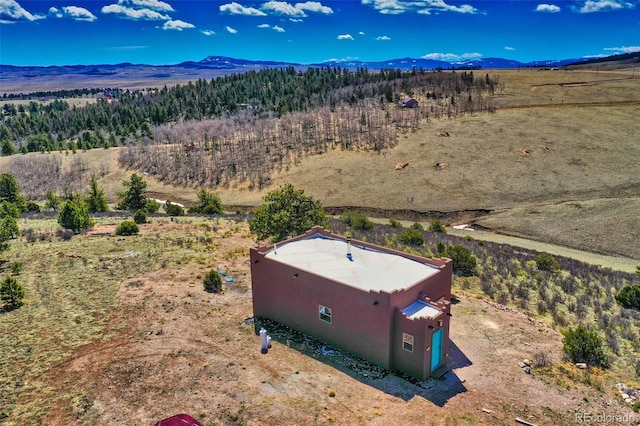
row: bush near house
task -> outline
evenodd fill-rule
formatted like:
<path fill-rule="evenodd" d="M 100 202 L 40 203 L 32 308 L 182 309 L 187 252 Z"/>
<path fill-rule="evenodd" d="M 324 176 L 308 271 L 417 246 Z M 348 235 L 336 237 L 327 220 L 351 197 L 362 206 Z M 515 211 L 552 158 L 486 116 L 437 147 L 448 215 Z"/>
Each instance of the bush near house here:
<path fill-rule="evenodd" d="M 420 246 L 424 244 L 424 236 L 422 232 L 412 227 L 407 229 L 403 231 L 396 236 L 397 240 L 405 244 L 412 246 Z"/>
<path fill-rule="evenodd" d="M 214 270 L 210 270 L 212 271 L 207 272 L 203 278 L 203 283 L 205 290 L 210 293 L 220 293 L 222 289 L 222 279 L 218 271 Z"/>
<path fill-rule="evenodd" d="M 340 217 L 340 221 L 346 224 L 355 230 L 360 230 L 367 231 L 373 229 L 374 223 L 361 213 L 353 211 L 343 213 Z"/>
<path fill-rule="evenodd" d="M 563 350 L 571 362 L 577 363 L 579 362 L 594 366 L 606 368 L 609 364 L 602 346 L 602 341 L 596 332 L 590 331 L 580 324 L 574 329 L 570 328 L 562 332 L 563 336 Z"/>
<path fill-rule="evenodd" d="M 456 275 L 463 276 L 472 276 L 476 274 L 476 266 L 477 262 L 475 257 L 469 249 L 460 245 L 451 245 L 446 248 L 443 254 L 444 256 L 453 260 L 453 271 Z"/>

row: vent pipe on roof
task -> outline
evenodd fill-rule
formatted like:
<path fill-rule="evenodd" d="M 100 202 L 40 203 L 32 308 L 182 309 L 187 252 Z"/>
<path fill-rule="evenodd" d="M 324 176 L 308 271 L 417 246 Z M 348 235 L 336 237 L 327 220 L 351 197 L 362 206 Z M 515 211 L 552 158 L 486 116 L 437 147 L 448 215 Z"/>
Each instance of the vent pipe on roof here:
<path fill-rule="evenodd" d="M 346 256 L 349 261 L 353 261 L 353 259 L 351 251 L 351 237 L 347 237 L 347 252 Z"/>
<path fill-rule="evenodd" d="M 274 255 L 277 255 L 277 243 L 274 243 Z"/>

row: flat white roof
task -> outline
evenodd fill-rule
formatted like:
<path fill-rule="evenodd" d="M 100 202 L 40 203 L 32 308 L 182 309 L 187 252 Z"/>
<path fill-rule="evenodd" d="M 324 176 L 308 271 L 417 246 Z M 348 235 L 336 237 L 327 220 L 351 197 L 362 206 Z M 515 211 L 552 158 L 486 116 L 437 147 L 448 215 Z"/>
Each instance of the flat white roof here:
<path fill-rule="evenodd" d="M 410 319 L 429 318 L 433 318 L 440 314 L 441 310 L 425 302 L 420 300 L 416 300 L 416 301 L 402 310 L 402 313 L 406 315 Z"/>
<path fill-rule="evenodd" d="M 352 261 L 347 258 L 347 242 L 320 236 L 313 236 L 308 238 L 279 245 L 273 250 L 268 251 L 264 256 L 296 268 L 309 272 L 367 291 L 381 291 L 390 292 L 409 287 L 418 282 L 439 272 L 438 267 L 411 260 L 401 256 L 351 244 Z"/>

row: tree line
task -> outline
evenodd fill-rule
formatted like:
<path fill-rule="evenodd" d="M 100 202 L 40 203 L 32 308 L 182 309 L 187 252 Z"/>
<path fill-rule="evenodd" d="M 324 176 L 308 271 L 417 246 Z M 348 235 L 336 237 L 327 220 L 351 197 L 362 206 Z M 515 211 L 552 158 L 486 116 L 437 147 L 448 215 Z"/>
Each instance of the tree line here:
<path fill-rule="evenodd" d="M 373 102 L 386 103 L 398 102 L 401 96 L 421 96 L 437 107 L 438 111 L 450 115 L 492 109 L 487 95 L 492 94 L 499 81 L 496 76 L 475 77 L 472 71 L 457 72 L 384 70 L 373 72 L 361 68 L 354 71 L 338 67 L 310 68 L 303 72 L 290 67 L 227 75 L 209 80 L 201 79 L 185 84 L 157 89 L 131 90 L 108 89 L 109 97 L 98 97 L 96 102 L 81 106 L 72 106 L 60 98 L 48 104 L 33 101 L 26 105 L 5 104 L 2 109 L 0 132 L 0 150 L 3 156 L 23 152 L 44 152 L 117 146 L 136 141 L 153 140 L 153 127 L 157 126 L 218 118 L 227 118 L 246 111 L 259 118 L 280 118 L 294 112 L 309 112 L 326 107 L 334 112 L 346 105 L 351 107 Z M 69 95 L 65 92 L 46 92 L 59 98 Z M 83 89 L 81 93 L 92 93 L 92 89 Z"/>

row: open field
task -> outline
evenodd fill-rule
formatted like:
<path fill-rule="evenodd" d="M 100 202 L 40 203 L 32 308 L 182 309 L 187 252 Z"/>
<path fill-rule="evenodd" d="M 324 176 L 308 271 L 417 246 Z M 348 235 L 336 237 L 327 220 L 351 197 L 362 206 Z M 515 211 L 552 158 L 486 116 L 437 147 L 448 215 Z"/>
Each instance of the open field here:
<path fill-rule="evenodd" d="M 636 136 L 640 131 L 640 75 L 633 77 L 631 73 L 574 71 L 490 70 L 486 73 L 498 74 L 501 87 L 495 98 L 499 110 L 494 114 L 482 114 L 455 119 L 425 122 L 417 132 L 401 134 L 398 146 L 380 153 L 335 150 L 323 155 L 303 158 L 290 168 L 275 173 L 270 186 L 260 190 L 250 190 L 233 183 L 215 190 L 227 207 L 248 208 L 259 205 L 264 194 L 285 182 L 290 182 L 317 198 L 333 212 L 348 208 L 360 209 L 371 216 L 405 218 L 426 221 L 433 217 L 443 217 L 447 222 L 474 221 L 493 230 L 596 252 L 640 259 L 640 228 L 638 220 L 640 209 L 640 145 Z M 79 153 L 92 168 L 109 168 L 99 181 L 113 202 L 132 171 L 119 168 L 116 149 Z M 187 205 L 194 200 L 198 188 L 182 188 L 165 185 L 149 176 L 144 176 L 154 197 L 174 200 Z M 395 171 L 394 164 L 409 162 L 405 170 Z M 0 168 L 13 160 L 0 157 Z M 67 162 L 74 156 L 63 154 L 58 154 Z M 451 137 L 439 137 L 437 132 L 448 132 Z M 447 166 L 436 170 L 436 163 Z"/>
<path fill-rule="evenodd" d="M 561 361 L 561 335 L 537 320 L 478 298 L 461 280 L 453 288 L 460 301 L 453 308 L 451 364 L 454 370 L 442 380 L 431 379 L 418 385 L 357 363 L 339 354 L 327 354 L 308 340 L 274 330 L 274 348 L 263 356 L 253 327 L 244 320 L 252 316 L 248 251 L 253 242 L 246 222 L 224 219 L 155 217 L 137 236 L 117 237 L 112 232 L 123 217 L 102 217 L 92 231 L 65 241 L 55 236 L 53 219 L 20 220 L 21 229 L 32 229 L 34 238 L 20 237 L 8 253 L 8 262 L 23 261 L 25 268 L 19 278 L 27 287 L 27 301 L 20 309 L 0 315 L 0 399 L 3 425 L 116 425 L 121 424 L 152 425 L 156 420 L 180 412 L 190 412 L 208 425 L 241 424 L 251 425 L 284 424 L 382 425 L 408 423 L 436 425 L 487 425 L 512 424 L 517 416 L 539 425 L 577 425 L 576 413 L 602 413 L 629 417 L 635 415 L 615 394 L 614 382 L 630 379 L 624 371 L 581 371 Z M 210 269 L 226 269 L 234 281 L 226 284 L 223 294 L 204 293 L 201 276 Z M 526 375 L 517 363 L 541 351 L 551 357 L 554 366 L 534 370 L 533 375 Z"/>

